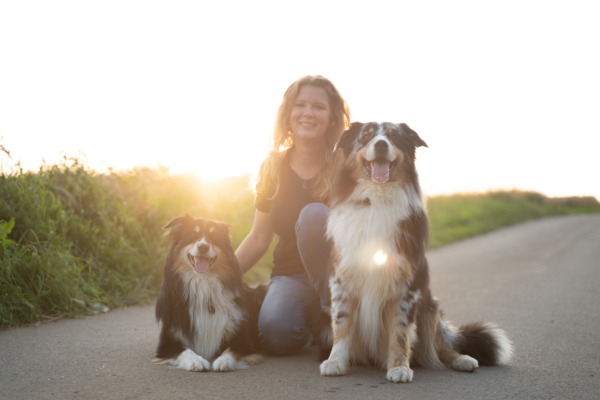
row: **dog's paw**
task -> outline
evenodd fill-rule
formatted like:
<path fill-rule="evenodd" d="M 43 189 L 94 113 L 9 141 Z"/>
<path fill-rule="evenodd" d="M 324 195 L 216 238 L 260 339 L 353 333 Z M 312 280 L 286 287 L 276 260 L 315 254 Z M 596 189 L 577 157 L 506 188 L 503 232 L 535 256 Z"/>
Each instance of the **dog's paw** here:
<path fill-rule="evenodd" d="M 348 366 L 337 359 L 329 359 L 322 362 L 320 366 L 320 371 L 321 375 L 326 376 L 339 376 L 347 374 Z"/>
<path fill-rule="evenodd" d="M 192 350 L 187 349 L 179 355 L 176 359 L 169 363 L 180 369 L 191 371 L 195 371 L 202 372 L 210 370 L 210 364 L 207 360 L 193 352 Z"/>
<path fill-rule="evenodd" d="M 469 356 L 465 355 L 461 355 L 455 359 L 452 363 L 452 367 L 454 370 L 466 372 L 473 372 L 477 369 L 479 365 L 477 360 Z"/>
<path fill-rule="evenodd" d="M 224 354 L 217 358 L 213 363 L 213 370 L 219 372 L 226 372 L 235 371 L 237 362 L 234 357 L 229 354 Z"/>
<path fill-rule="evenodd" d="M 397 383 L 405 383 L 412 382 L 413 378 L 413 372 L 410 368 L 403 366 L 392 368 L 387 371 L 386 377 L 389 381 Z"/>

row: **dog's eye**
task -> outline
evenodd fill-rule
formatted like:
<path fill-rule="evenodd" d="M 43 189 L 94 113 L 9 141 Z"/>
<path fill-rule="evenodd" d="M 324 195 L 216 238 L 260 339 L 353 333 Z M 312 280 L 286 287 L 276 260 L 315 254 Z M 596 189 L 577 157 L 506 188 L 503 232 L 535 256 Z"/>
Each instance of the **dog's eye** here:
<path fill-rule="evenodd" d="M 391 141 L 393 143 L 397 146 L 401 146 L 402 140 L 401 133 L 393 129 L 391 133 L 387 135 L 388 137 Z"/>
<path fill-rule="evenodd" d="M 376 133 L 378 128 L 377 126 L 373 124 L 369 124 L 363 128 L 359 141 L 361 145 L 365 145 L 370 141 L 372 140 Z"/>
<path fill-rule="evenodd" d="M 360 143 L 363 145 L 366 145 L 374 136 L 374 130 L 372 127 L 371 129 L 363 133 L 363 134 L 360 139 Z"/>

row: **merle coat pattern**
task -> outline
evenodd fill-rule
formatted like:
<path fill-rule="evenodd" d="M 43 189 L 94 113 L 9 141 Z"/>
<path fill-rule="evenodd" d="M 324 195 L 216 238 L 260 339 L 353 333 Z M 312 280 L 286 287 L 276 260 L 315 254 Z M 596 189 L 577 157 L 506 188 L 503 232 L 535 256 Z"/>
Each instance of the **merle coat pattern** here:
<path fill-rule="evenodd" d="M 321 375 L 332 376 L 346 374 L 351 363 L 363 363 L 375 365 L 387 370 L 387 379 L 394 382 L 409 382 L 413 380 L 412 364 L 438 369 L 444 365 L 459 371 L 473 371 L 481 364 L 498 364 L 507 362 L 512 352 L 511 344 L 503 330 L 490 323 L 478 322 L 457 328 L 443 318 L 437 302 L 432 296 L 429 284 L 429 269 L 425 253 L 428 236 L 428 221 L 415 166 L 416 148 L 428 145 L 407 124 L 383 123 L 354 123 L 342 136 L 336 147 L 338 166 L 332 194 L 332 207 L 326 234 L 333 244 L 333 259 L 334 273 L 330 281 L 333 340 L 333 347 L 328 359 L 320 365 Z"/>

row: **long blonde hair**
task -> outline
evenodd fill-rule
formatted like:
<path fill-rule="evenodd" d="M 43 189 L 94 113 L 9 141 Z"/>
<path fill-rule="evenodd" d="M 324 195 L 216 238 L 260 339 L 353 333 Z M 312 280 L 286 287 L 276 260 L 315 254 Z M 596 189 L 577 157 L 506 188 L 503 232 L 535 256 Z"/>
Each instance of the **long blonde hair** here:
<path fill-rule="evenodd" d="M 318 175 L 310 181 L 308 188 L 312 193 L 316 200 L 326 202 L 331 188 L 331 168 L 333 164 L 333 148 L 341 135 L 350 124 L 350 112 L 347 104 L 333 84 L 327 79 L 319 75 L 303 77 L 291 84 L 285 92 L 277 113 L 270 152 L 262 163 L 257 176 L 255 190 L 257 196 L 271 200 L 277 194 L 279 187 L 279 173 L 286 151 L 294 146 L 290 123 L 291 110 L 302 87 L 311 86 L 324 89 L 328 96 L 331 113 L 331 126 L 327 131 L 325 135 L 326 148 L 324 152 L 322 168 Z"/>

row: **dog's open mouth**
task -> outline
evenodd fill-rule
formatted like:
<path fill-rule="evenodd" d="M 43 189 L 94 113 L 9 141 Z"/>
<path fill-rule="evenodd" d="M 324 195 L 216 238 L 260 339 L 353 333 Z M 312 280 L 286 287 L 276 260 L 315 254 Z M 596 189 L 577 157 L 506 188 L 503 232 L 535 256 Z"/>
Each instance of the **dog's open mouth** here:
<path fill-rule="evenodd" d="M 195 271 L 198 273 L 204 273 L 209 271 L 209 270 L 216 261 L 218 257 L 210 257 L 194 256 L 188 253 L 188 258 L 190 262 L 193 266 Z"/>
<path fill-rule="evenodd" d="M 397 162 L 391 162 L 383 160 L 375 159 L 377 160 L 370 161 L 364 160 L 364 166 L 368 175 L 370 176 L 372 181 L 379 183 L 384 183 L 389 180 L 390 174 L 393 170 Z"/>

